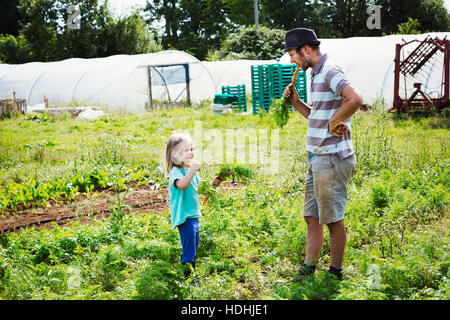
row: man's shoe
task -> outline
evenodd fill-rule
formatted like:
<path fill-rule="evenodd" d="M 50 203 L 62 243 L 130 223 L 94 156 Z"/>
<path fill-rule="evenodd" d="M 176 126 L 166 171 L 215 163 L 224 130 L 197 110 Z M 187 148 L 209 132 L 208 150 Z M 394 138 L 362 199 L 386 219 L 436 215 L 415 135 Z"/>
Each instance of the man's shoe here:
<path fill-rule="evenodd" d="M 313 278 L 316 267 L 317 266 L 311 265 L 309 265 L 304 263 L 299 269 L 298 271 L 298 275 L 297 273 L 292 280 L 294 282 L 299 282 L 301 285 L 306 279 L 310 278 Z"/>
<path fill-rule="evenodd" d="M 328 271 L 330 273 L 337 277 L 337 278 L 340 282 L 342 279 L 342 269 L 339 269 L 334 267 L 330 265 L 330 267 Z"/>

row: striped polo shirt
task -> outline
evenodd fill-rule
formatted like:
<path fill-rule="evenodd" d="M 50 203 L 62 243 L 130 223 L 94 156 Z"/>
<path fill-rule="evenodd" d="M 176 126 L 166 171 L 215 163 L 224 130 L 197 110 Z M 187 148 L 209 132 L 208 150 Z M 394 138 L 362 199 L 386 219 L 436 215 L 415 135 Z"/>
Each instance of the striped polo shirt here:
<path fill-rule="evenodd" d="M 328 122 L 335 112 L 341 107 L 342 101 L 341 93 L 343 89 L 349 82 L 343 70 L 338 66 L 332 63 L 325 53 L 311 71 L 311 93 L 310 98 L 312 103 L 312 107 L 310 115 L 308 119 L 307 138 L 306 150 L 316 155 L 321 155 L 335 153 L 342 159 L 354 154 L 353 146 L 351 141 L 350 132 L 351 117 L 344 121 L 349 130 L 341 138 L 333 136 L 328 130 Z"/>

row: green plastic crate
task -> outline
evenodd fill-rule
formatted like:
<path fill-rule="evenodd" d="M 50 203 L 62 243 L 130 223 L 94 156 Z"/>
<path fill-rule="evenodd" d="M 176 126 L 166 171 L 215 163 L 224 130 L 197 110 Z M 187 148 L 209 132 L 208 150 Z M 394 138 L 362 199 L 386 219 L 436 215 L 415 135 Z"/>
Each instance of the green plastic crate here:
<path fill-rule="evenodd" d="M 251 66 L 252 97 L 253 114 L 259 114 L 261 110 L 268 110 L 271 104 L 270 87 L 270 76 L 271 70 L 270 65 L 258 65 L 254 66 Z"/>
<path fill-rule="evenodd" d="M 237 100 L 232 103 L 232 107 L 234 110 L 238 110 L 241 112 L 245 112 L 247 111 L 247 107 L 246 90 L 245 85 L 241 84 L 243 85 L 231 86 L 222 86 L 222 94 L 228 94 L 233 95 L 237 97 Z"/>
<path fill-rule="evenodd" d="M 215 94 L 214 100 L 213 103 L 216 104 L 220 104 L 225 105 L 232 104 L 236 102 L 237 102 L 238 98 L 236 95 L 232 94 Z"/>

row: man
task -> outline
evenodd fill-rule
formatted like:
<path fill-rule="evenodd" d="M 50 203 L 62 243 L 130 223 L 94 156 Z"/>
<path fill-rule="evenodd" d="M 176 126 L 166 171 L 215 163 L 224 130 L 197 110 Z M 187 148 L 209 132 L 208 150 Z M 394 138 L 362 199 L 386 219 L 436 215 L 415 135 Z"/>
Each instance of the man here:
<path fill-rule="evenodd" d="M 287 32 L 285 39 L 285 49 L 291 57 L 291 63 L 296 63 L 304 71 L 311 67 L 311 95 L 312 107 L 301 101 L 295 88 L 289 86 L 285 89 L 283 94 L 294 108 L 300 112 L 308 121 L 307 137 L 308 167 L 305 186 L 304 209 L 303 215 L 307 225 L 306 255 L 303 265 L 299 271 L 301 275 L 313 275 L 323 245 L 324 235 L 323 225 L 326 224 L 329 230 L 330 240 L 331 263 L 328 271 L 342 280 L 342 265 L 346 241 L 346 233 L 344 221 L 344 213 L 347 197 L 347 186 L 356 168 L 356 160 L 350 136 L 350 118 L 358 109 L 362 103 L 362 96 L 357 90 L 347 79 L 341 68 L 330 61 L 327 55 L 320 52 L 320 43 L 313 30 L 304 28 L 297 28 Z"/>

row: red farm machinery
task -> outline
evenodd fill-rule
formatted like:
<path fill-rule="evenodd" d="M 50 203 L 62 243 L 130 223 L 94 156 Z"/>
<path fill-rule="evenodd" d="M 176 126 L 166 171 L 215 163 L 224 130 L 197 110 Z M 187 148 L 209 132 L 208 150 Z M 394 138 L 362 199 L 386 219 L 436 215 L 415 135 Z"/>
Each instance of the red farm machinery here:
<path fill-rule="evenodd" d="M 396 111 L 400 113 L 421 112 L 429 112 L 434 108 L 439 113 L 450 105 L 450 42 L 445 36 L 442 40 L 436 37 L 427 36 L 424 40 L 414 40 L 407 42 L 403 39 L 403 43 L 396 45 L 394 77 L 394 91 L 393 106 L 388 112 Z M 436 71 L 438 72 L 442 69 L 442 77 L 432 77 L 432 74 L 436 75 Z M 412 47 L 415 49 L 408 51 L 407 50 Z M 415 48 L 413 45 L 418 43 Z"/>

